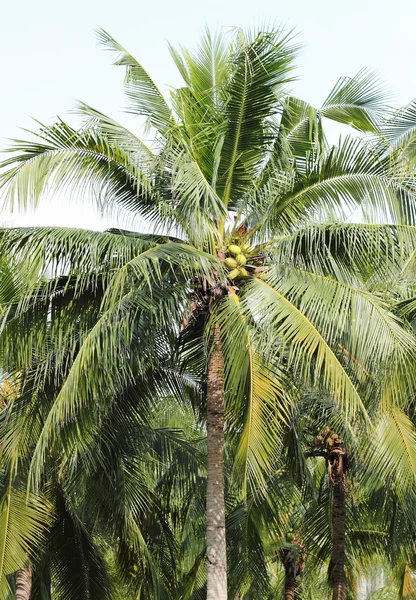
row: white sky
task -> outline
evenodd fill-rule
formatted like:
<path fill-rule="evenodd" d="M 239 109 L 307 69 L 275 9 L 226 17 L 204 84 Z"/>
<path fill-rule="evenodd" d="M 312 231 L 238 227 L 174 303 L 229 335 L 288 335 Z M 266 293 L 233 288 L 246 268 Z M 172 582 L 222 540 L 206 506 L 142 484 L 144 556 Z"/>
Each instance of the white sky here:
<path fill-rule="evenodd" d="M 131 0 L 2 0 L 0 27 L 0 149 L 8 146 L 5 138 L 26 136 L 18 127 L 31 127 L 31 116 L 49 124 L 57 114 L 65 118 L 77 98 L 120 120 L 127 119 L 119 113 L 124 101 L 121 92 L 123 68 L 111 66 L 111 55 L 98 47 L 93 29 L 103 27 L 141 61 L 162 90 L 180 81 L 167 51 L 166 40 L 188 46 L 196 42 L 205 23 L 214 29 L 235 26 L 254 26 L 260 23 L 280 23 L 298 31 L 298 41 L 303 44 L 298 60 L 298 81 L 293 86 L 294 93 L 318 106 L 340 76 L 352 76 L 364 65 L 378 71 L 393 93 L 395 106 L 403 105 L 416 96 L 416 70 L 414 64 L 416 53 L 416 0 L 350 0 L 342 3 L 335 0 L 294 0 L 282 2 L 267 0 L 182 0 L 145 2 Z M 0 214 L 0 223 L 11 222 L 15 225 L 57 225 L 99 228 L 116 224 L 99 220 L 90 206 L 75 206 L 52 198 L 39 207 L 36 214 L 18 215 Z"/>

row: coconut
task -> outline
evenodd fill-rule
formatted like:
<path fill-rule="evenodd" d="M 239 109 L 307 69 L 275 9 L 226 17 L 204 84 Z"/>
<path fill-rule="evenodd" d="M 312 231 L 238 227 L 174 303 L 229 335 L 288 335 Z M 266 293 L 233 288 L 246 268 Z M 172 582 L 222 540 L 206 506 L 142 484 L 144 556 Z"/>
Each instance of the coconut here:
<path fill-rule="evenodd" d="M 247 261 L 245 256 L 243 255 L 245 254 L 241 254 L 237 255 L 235 260 L 236 260 L 237 265 L 242 266 L 244 266 L 245 265 Z"/>
<path fill-rule="evenodd" d="M 228 277 L 231 281 L 240 275 L 240 269 L 238 269 L 236 268 L 229 272 Z"/>
<path fill-rule="evenodd" d="M 239 270 L 238 268 L 239 274 L 239 276 L 242 277 L 248 277 L 249 275 L 248 271 L 244 268 L 240 268 Z"/>
<path fill-rule="evenodd" d="M 332 437 L 330 438 L 334 440 L 339 438 L 339 437 L 337 433 L 333 433 L 331 436 Z"/>
<path fill-rule="evenodd" d="M 323 437 L 319 435 L 319 436 L 316 437 L 315 441 L 316 445 L 321 445 L 323 442 Z"/>
<path fill-rule="evenodd" d="M 232 256 L 236 256 L 240 254 L 241 254 L 241 248 L 238 246 L 233 244 L 228 247 L 228 251 Z"/>
<path fill-rule="evenodd" d="M 293 542 L 294 538 L 295 537 L 293 533 L 289 532 L 288 534 L 287 532 L 286 538 L 288 542 Z"/>
<path fill-rule="evenodd" d="M 326 443 L 327 443 L 328 448 L 329 447 L 332 447 L 334 445 L 334 441 L 330 438 L 329 438 Z"/>
<path fill-rule="evenodd" d="M 231 257 L 227 257 L 224 262 L 225 266 L 229 269 L 236 269 L 239 263 L 233 258 Z"/>
<path fill-rule="evenodd" d="M 251 248 L 249 244 L 244 244 L 242 247 L 242 252 L 245 253 L 249 253 L 251 252 Z"/>

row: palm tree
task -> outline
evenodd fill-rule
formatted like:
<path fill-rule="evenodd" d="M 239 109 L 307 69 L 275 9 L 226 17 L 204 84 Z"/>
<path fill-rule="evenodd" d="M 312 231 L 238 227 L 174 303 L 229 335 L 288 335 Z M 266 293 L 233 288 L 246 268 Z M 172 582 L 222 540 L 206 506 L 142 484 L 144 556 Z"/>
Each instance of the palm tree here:
<path fill-rule="evenodd" d="M 13 456 L 19 456 L 19 479 L 2 490 L 2 523 L 0 538 L 2 550 L 0 589 L 9 591 L 7 576 L 16 570 L 16 590 L 34 599 L 50 597 L 51 587 L 58 596 L 75 599 L 80 597 L 105 598 L 118 586 L 134 598 L 142 585 L 141 598 L 153 598 L 162 590 L 180 590 L 188 578 L 195 586 L 193 573 L 188 574 L 189 564 L 196 560 L 202 549 L 190 550 L 189 537 L 196 532 L 185 521 L 190 518 L 190 483 L 201 495 L 201 485 L 205 480 L 198 472 L 201 461 L 197 454 L 202 438 L 191 431 L 186 438 L 181 433 L 191 410 L 174 404 L 176 421 L 168 423 L 166 413 L 173 413 L 169 402 L 144 410 L 147 397 L 138 380 L 116 403 L 116 409 L 106 416 L 101 413 L 101 422 L 89 440 L 85 438 L 76 445 L 71 454 L 52 456 L 43 474 L 42 493 L 26 502 L 26 486 L 21 474 L 27 471 L 27 457 L 36 445 L 36 434 L 49 410 L 47 395 L 38 391 L 36 410 L 30 393 L 21 393 L 9 398 L 2 415 L 2 469 L 7 473 L 13 470 Z M 186 562 L 179 553 L 180 545 L 174 537 L 175 527 L 179 530 L 178 537 L 187 548 Z M 141 417 L 137 416 L 137 405 L 141 405 Z M 152 380 L 156 381 L 158 375 L 154 371 Z M 113 437 L 116 422 L 117 440 Z M 172 492 L 172 481 L 178 489 Z"/>
<path fill-rule="evenodd" d="M 347 476 L 348 456 L 342 439 L 339 439 L 339 434 L 328 431 L 325 431 L 325 438 L 322 436 L 318 436 L 318 444 L 326 446 L 320 450 L 325 459 L 327 464 L 328 477 L 332 487 L 332 500 L 333 504 L 332 513 L 332 553 L 330 569 L 330 577 L 333 589 L 333 600 L 346 600 L 346 578 L 345 574 L 346 514 L 347 510 L 346 503 L 346 497 L 348 489 Z"/>
<path fill-rule="evenodd" d="M 384 141 L 348 137 L 335 147 L 328 144 L 323 132 L 323 117 L 349 124 L 374 135 L 384 106 L 383 92 L 372 74 L 362 71 L 355 78 L 340 80 L 319 110 L 287 93 L 296 49 L 288 34 L 277 31 L 246 34 L 238 29 L 227 44 L 225 38 L 206 33 L 195 53 L 169 48 L 185 84 L 172 92 L 169 104 L 139 62 L 104 31 L 99 34 L 102 44 L 119 55 L 116 63 L 126 68 L 125 89 L 130 113 L 144 116 L 155 134 L 152 148 L 108 117 L 82 103 L 78 108 L 86 122 L 78 131 L 62 121 L 41 128 L 35 141 L 16 141 L 2 167 L 1 185 L 11 206 L 36 204 L 42 192 L 69 188 L 99 197 L 101 206 L 147 220 L 152 233 L 110 231 L 102 233 L 52 228 L 3 231 L 2 251 L 21 264 L 29 276 L 35 270 L 45 274 L 44 281 L 27 283 L 19 302 L 5 306 L 0 337 L 1 357 L 13 354 L 17 368 L 31 370 L 34 382 L 41 381 L 52 365 L 62 381 L 37 440 L 29 474 L 32 488 L 38 488 L 48 452 L 73 450 L 74 434 L 90 436 L 98 413 L 107 414 L 138 372 L 148 383 L 149 364 L 163 368 L 159 346 L 177 348 L 177 360 L 199 385 L 200 410 L 205 411 L 208 447 L 206 510 L 207 599 L 227 599 L 227 564 L 223 468 L 224 428 L 233 458 L 231 481 L 243 501 L 263 490 L 279 455 L 278 442 L 296 397 L 297 380 L 309 386 L 321 382 L 348 415 L 368 419 L 363 399 L 372 392 L 372 371 L 382 364 L 403 365 L 413 348 L 413 338 L 376 295 L 361 288 L 348 265 L 325 272 L 319 258 L 308 253 L 309 264 L 295 264 L 291 253 L 306 225 L 357 208 L 412 224 L 416 189 L 402 162 Z M 71 310 L 48 326 L 64 295 L 72 296 Z"/>
<path fill-rule="evenodd" d="M 292 534 L 288 533 L 290 537 L 289 542 L 294 543 L 295 548 L 289 548 L 281 551 L 280 556 L 285 572 L 285 584 L 284 586 L 285 600 L 295 600 L 296 594 L 296 589 L 298 588 L 299 582 L 303 574 L 304 562 L 302 554 L 302 546 L 301 542 L 292 538 Z"/>
<path fill-rule="evenodd" d="M 153 398 L 172 386 L 175 375 L 167 348 L 163 347 L 164 356 L 163 377 L 154 364 L 146 385 L 138 376 L 120 394 L 113 409 L 94 418 L 94 426 L 81 441 L 68 432 L 72 443 L 71 450 L 61 455 L 50 453 L 43 472 L 41 489 L 26 502 L 26 483 L 31 457 L 36 447 L 39 433 L 62 383 L 59 360 L 69 358 L 55 356 L 49 343 L 53 341 L 53 328 L 67 319 L 74 324 L 74 341 L 102 299 L 97 288 L 93 297 L 87 289 L 75 299 L 60 281 L 51 315 L 41 314 L 42 300 L 38 306 L 37 319 L 29 319 L 32 332 L 47 321 L 46 338 L 42 356 L 29 357 L 30 365 L 17 375 L 4 379 L 0 388 L 1 410 L 1 470 L 4 477 L 0 490 L 1 508 L 0 544 L 2 551 L 0 566 L 0 588 L 3 598 L 9 598 L 10 575 L 16 570 L 16 590 L 36 599 L 49 597 L 53 588 L 55 594 L 68 598 L 90 597 L 96 599 L 110 596 L 109 568 L 105 561 L 103 546 L 117 549 L 111 559 L 111 590 L 119 583 L 125 589 L 141 584 L 145 598 L 153 598 L 159 588 L 176 584 L 176 570 L 171 566 L 179 563 L 172 532 L 161 501 L 167 494 L 155 494 L 164 478 L 166 487 L 174 481 L 196 481 L 195 470 L 199 463 L 197 448 L 202 440 L 190 435 L 185 440 L 180 434 L 186 414 L 183 404 L 175 404 L 176 425 L 155 421 L 153 412 L 162 410 L 162 406 L 152 407 Z M 10 310 L 7 320 L 8 336 L 13 336 L 15 311 L 26 281 L 22 271 L 4 267 L 0 284 L 2 317 Z M 49 362 L 42 382 L 32 380 L 38 363 L 42 358 Z M 2 369 L 23 361 L 11 351 L 2 357 Z M 38 293 L 45 282 L 35 275 Z M 181 493 L 189 495 L 189 486 L 181 483 Z M 60 350 L 69 353 L 68 347 L 62 342 Z M 163 411 L 171 410 L 165 399 Z M 171 493 L 169 509 L 174 505 Z M 192 560 L 192 553 L 188 551 L 188 561 Z M 88 306 L 83 316 L 82 305 Z M 114 439 L 114 423 L 118 437 Z"/>

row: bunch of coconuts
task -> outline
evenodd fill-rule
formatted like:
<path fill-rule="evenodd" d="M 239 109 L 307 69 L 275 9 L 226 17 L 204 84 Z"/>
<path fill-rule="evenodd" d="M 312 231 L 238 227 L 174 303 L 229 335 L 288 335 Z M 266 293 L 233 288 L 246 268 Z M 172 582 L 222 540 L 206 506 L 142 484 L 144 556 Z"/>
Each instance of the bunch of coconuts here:
<path fill-rule="evenodd" d="M 289 529 L 285 537 L 287 542 L 289 543 L 293 543 L 295 539 L 295 535 L 293 529 Z"/>
<path fill-rule="evenodd" d="M 247 263 L 247 259 L 252 250 L 249 244 L 244 244 L 241 246 L 234 244 L 230 244 L 227 249 L 227 256 L 224 261 L 224 265 L 229 269 L 228 278 L 232 280 L 239 278 L 244 278 L 250 276 L 245 266 Z"/>
<path fill-rule="evenodd" d="M 326 446 L 327 450 L 330 451 L 332 447 L 338 447 L 342 445 L 343 441 L 337 433 L 333 432 L 327 427 L 322 431 L 321 435 L 318 435 L 315 440 L 315 446 Z"/>

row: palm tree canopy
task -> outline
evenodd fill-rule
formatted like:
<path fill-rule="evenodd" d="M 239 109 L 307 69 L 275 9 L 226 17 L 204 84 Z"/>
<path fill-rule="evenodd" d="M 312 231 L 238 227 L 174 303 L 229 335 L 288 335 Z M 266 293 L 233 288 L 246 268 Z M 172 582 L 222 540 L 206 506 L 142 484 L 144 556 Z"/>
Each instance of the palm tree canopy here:
<path fill-rule="evenodd" d="M 116 64 L 126 67 L 125 90 L 128 111 L 145 117 L 156 138 L 151 148 L 111 119 L 82 103 L 77 107 L 85 122 L 78 131 L 60 120 L 50 127 L 41 127 L 34 142 L 16 141 L 11 148 L 11 157 L 2 163 L 1 186 L 10 205 L 36 203 L 43 192 L 71 188 L 82 194 L 97 193 L 106 208 L 127 210 L 152 224 L 152 235 L 111 231 L 98 234 L 75 230 L 55 229 L 3 231 L 3 250 L 33 275 L 19 302 L 6 305 L 2 336 L 3 352 L 7 353 L 11 338 L 18 341 L 13 348 L 25 368 L 48 347 L 55 353 L 64 338 L 73 363 L 45 425 L 34 460 L 40 460 L 55 427 L 72 419 L 83 406 L 127 381 L 131 371 L 145 369 L 142 357 L 127 355 L 137 313 L 148 315 L 155 331 L 174 321 L 178 327 L 197 296 L 200 282 L 227 291 L 226 249 L 230 242 L 251 244 L 248 258 L 249 278 L 238 283 L 238 295 L 228 291 L 213 312 L 210 321 L 220 320 L 227 339 L 239 340 L 230 346 L 226 377 L 231 421 L 243 418 L 247 429 L 239 443 L 243 471 L 262 472 L 273 445 L 263 426 L 273 413 L 277 424 L 284 420 L 290 401 L 283 389 L 284 371 L 294 366 L 304 380 L 312 384 L 321 378 L 348 412 L 365 411 L 360 393 L 372 380 L 365 376 L 381 364 L 403 360 L 412 350 L 413 341 L 396 316 L 356 279 L 350 269 L 327 272 L 313 263 L 299 269 L 292 257 L 282 260 L 280 249 L 310 221 L 357 207 L 407 223 L 413 219 L 414 183 L 393 148 L 390 152 L 386 141 L 347 138 L 336 147 L 328 145 L 323 130 L 323 116 L 374 134 L 383 119 L 384 93 L 375 75 L 361 70 L 355 78 L 339 80 L 319 111 L 289 95 L 286 87 L 292 80 L 296 50 L 290 34 L 279 31 L 248 33 L 237 30 L 229 39 L 207 32 L 194 52 L 169 48 L 185 84 L 171 92 L 168 103 L 141 64 L 104 31 L 99 32 L 100 41 L 116 55 Z M 86 325 L 65 319 L 56 327 L 48 327 L 51 303 L 57 306 L 62 295 L 70 293 L 78 299 L 95 297 L 96 317 L 89 311 Z M 29 352 L 23 330 L 36 309 L 42 311 Z M 267 282 L 257 278 L 256 264 L 269 266 Z M 48 357 L 38 360 L 36 369 L 47 369 Z M 148 336 L 147 326 L 134 335 Z M 125 350 L 120 353 L 120 332 Z"/>

